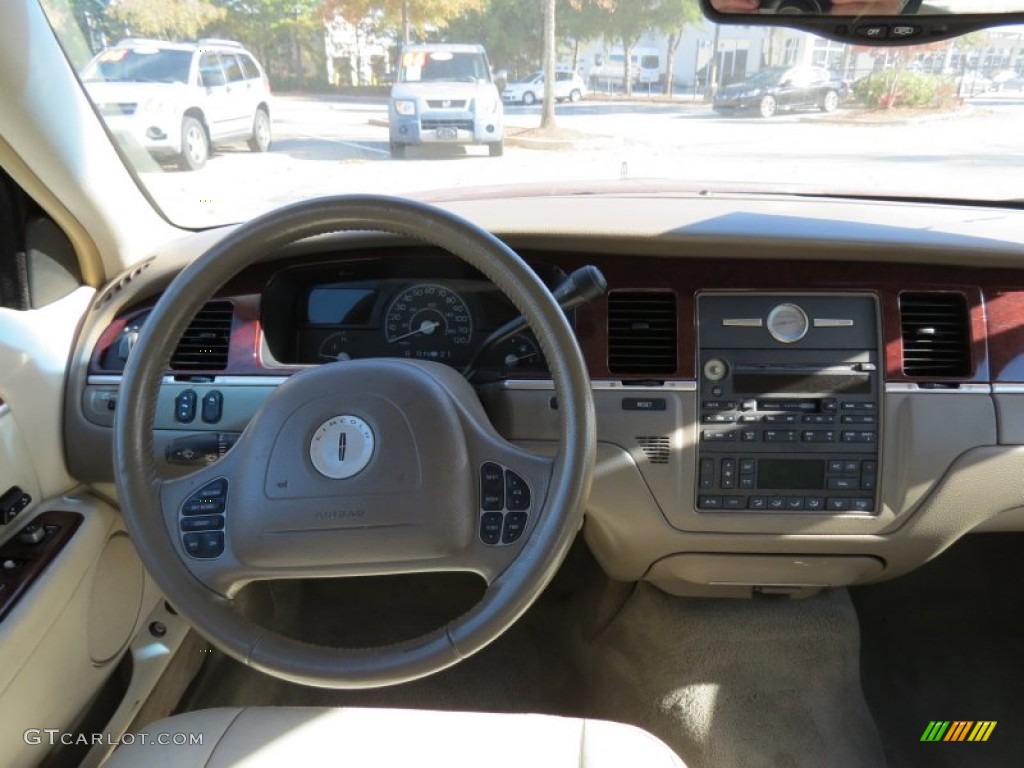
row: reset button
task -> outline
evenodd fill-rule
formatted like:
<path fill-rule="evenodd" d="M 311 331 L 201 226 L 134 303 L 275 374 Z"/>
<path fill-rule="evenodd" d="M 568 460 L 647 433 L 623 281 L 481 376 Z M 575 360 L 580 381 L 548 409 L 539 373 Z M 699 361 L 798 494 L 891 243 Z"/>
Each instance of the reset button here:
<path fill-rule="evenodd" d="M 628 411 L 665 411 L 667 408 L 667 401 L 663 398 L 623 398 L 622 403 L 622 409 Z"/>

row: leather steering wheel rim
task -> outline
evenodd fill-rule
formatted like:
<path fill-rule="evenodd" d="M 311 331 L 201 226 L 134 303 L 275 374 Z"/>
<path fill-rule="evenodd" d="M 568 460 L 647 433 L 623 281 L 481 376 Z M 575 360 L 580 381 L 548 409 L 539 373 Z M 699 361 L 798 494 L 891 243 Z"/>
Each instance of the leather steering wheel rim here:
<path fill-rule="evenodd" d="M 126 525 L 144 564 L 169 601 L 197 630 L 232 657 L 277 678 L 318 687 L 357 688 L 395 684 L 435 673 L 478 651 L 500 635 L 531 605 L 556 572 L 580 527 L 596 451 L 595 417 L 588 373 L 571 326 L 549 291 L 519 256 L 497 238 L 468 221 L 432 206 L 385 196 L 354 195 L 319 198 L 275 210 L 238 227 L 183 270 L 161 295 L 141 332 L 124 371 L 115 426 L 115 461 L 118 489 Z M 161 509 L 161 491 L 166 481 L 159 479 L 153 454 L 154 417 L 160 385 L 178 340 L 197 311 L 223 284 L 251 263 L 300 239 L 343 231 L 377 231 L 395 234 L 444 249 L 479 270 L 501 290 L 528 320 L 548 360 L 560 406 L 557 412 L 560 434 L 543 508 L 515 558 L 489 585 L 479 604 L 436 631 L 402 643 L 370 649 L 338 649 L 316 646 L 279 635 L 249 621 L 232 607 L 232 601 L 197 579 L 177 550 Z"/>

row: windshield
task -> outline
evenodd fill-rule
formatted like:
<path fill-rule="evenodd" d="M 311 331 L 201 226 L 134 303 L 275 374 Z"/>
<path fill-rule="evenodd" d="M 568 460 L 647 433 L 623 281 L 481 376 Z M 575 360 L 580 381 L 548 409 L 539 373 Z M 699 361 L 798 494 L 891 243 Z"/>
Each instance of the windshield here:
<path fill-rule="evenodd" d="M 563 73 L 549 90 L 531 79 L 543 71 L 543 22 L 536 0 L 460 0 L 445 4 L 409 0 L 404 20 L 399 3 L 316 0 L 240 3 L 233 0 L 196 0 L 182 17 L 147 13 L 166 3 L 41 0 L 67 52 L 125 160 L 169 220 L 185 227 L 203 227 L 239 221 L 293 201 L 328 194 L 371 193 L 460 197 L 484 187 L 510 192 L 528 188 L 579 193 L 621 183 L 684 194 L 739 190 L 759 194 L 867 195 L 914 199 L 1024 201 L 1024 27 L 999 27 L 948 40 L 895 48 L 843 44 L 782 27 L 716 26 L 703 18 L 696 0 L 631 5 L 628 26 L 614 0 L 556 4 L 554 66 Z M 133 93 L 119 93 L 93 80 L 133 80 Z M 202 80 L 172 91 L 156 83 L 187 82 L 190 65 Z M 805 73 L 783 88 L 770 88 L 784 72 Z M 199 52 L 166 49 L 167 41 L 192 44 Z"/>
<path fill-rule="evenodd" d="M 111 48 L 100 53 L 80 74 L 84 82 L 102 81 L 168 83 L 184 83 L 188 82 L 192 53 L 188 51 L 161 49 L 151 46 L 141 46 L 133 48 Z"/>
<path fill-rule="evenodd" d="M 449 82 L 453 81 L 472 82 L 488 78 L 488 70 L 485 58 L 482 54 L 473 52 L 429 51 L 410 50 L 402 55 L 402 64 L 399 75 L 399 82 Z"/>

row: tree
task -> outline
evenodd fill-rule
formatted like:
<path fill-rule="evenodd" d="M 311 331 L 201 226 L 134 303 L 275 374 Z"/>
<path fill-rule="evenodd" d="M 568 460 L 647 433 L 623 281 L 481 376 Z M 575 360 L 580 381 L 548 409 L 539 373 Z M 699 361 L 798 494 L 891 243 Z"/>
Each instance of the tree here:
<path fill-rule="evenodd" d="M 320 0 L 321 14 L 327 16 L 336 12 L 352 24 L 352 18 L 367 8 L 363 16 L 372 11 L 379 12 L 382 16 L 393 28 L 401 30 L 401 39 L 405 42 L 410 41 L 412 29 L 421 37 L 430 29 L 445 28 L 450 21 L 472 11 L 478 11 L 485 8 L 487 0 L 376 0 L 372 2 L 365 0 Z"/>
<path fill-rule="evenodd" d="M 185 40 L 196 39 L 201 31 L 213 23 L 225 17 L 225 10 L 214 6 L 205 0 L 120 0 L 116 5 L 111 5 L 108 10 L 110 17 L 124 24 L 130 34 L 173 40 Z"/>
<path fill-rule="evenodd" d="M 325 31 L 321 9 L 324 0 L 211 0 L 226 12 L 222 19 L 209 27 L 207 33 L 237 40 L 255 53 L 265 68 L 273 84 L 278 87 L 292 87 L 325 81 L 326 75 L 324 37 Z"/>
<path fill-rule="evenodd" d="M 579 12 L 576 22 L 588 30 L 594 29 L 606 38 L 619 42 L 623 48 L 624 62 L 624 85 L 627 96 L 632 94 L 632 50 L 644 34 L 658 25 L 660 19 L 659 10 L 663 0 L 569 0 Z"/>
<path fill-rule="evenodd" d="M 543 27 L 537 23 L 537 9 L 535 3 L 527 3 L 520 0 L 490 0 L 488 7 L 482 10 L 471 10 L 449 22 L 445 37 L 452 42 L 478 42 L 484 45 L 492 64 L 497 68 L 507 69 L 516 76 L 523 76 L 540 68 L 543 60 Z"/>
<path fill-rule="evenodd" d="M 657 11 L 657 27 L 667 34 L 667 46 L 665 72 L 664 92 L 668 97 L 673 94 L 675 58 L 685 28 L 691 24 L 702 22 L 704 17 L 697 0 L 662 0 Z"/>
<path fill-rule="evenodd" d="M 556 78 L 556 55 L 555 44 L 556 0 L 545 0 L 544 9 L 544 80 L 545 84 L 541 129 L 555 129 L 556 122 L 554 106 L 555 101 L 554 97 Z"/>

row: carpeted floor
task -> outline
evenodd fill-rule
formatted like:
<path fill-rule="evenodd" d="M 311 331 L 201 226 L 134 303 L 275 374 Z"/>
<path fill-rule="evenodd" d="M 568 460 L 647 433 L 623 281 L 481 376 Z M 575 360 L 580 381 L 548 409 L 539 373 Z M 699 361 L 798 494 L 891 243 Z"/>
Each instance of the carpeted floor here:
<path fill-rule="evenodd" d="M 518 624 L 484 651 L 453 668 L 425 680 L 386 689 L 366 691 L 327 691 L 278 682 L 215 653 L 182 704 L 181 710 L 230 705 L 295 705 L 374 706 L 532 712 L 608 718 L 639 725 L 662 737 L 693 768 L 845 768 L 881 768 L 881 747 L 859 688 L 857 619 L 844 590 L 801 601 L 686 600 L 670 597 L 647 585 L 630 586 L 608 582 L 584 547 L 577 547 L 548 591 Z M 434 626 L 455 615 L 479 596 L 479 583 L 465 576 L 279 584 L 252 603 L 277 606 L 273 624 L 280 630 L 319 643 L 339 645 L 393 641 Z"/>
<path fill-rule="evenodd" d="M 864 689 L 884 742 L 890 768 L 1015 768 L 1024 762 L 1024 534 L 999 533 L 969 536 L 922 568 L 897 580 L 851 590 L 862 627 Z M 930 720 L 953 721 L 995 720 L 997 725 L 986 743 L 922 743 L 920 739 Z"/>

